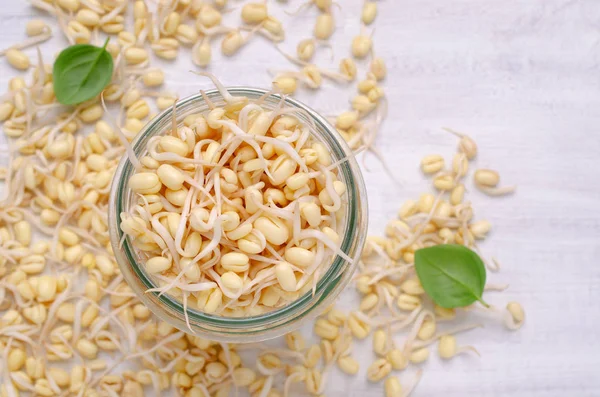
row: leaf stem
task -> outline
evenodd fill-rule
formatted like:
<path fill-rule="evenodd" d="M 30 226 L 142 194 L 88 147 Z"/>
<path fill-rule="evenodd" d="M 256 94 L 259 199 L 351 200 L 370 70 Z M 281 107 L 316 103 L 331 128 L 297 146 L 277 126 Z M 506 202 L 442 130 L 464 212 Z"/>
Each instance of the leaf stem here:
<path fill-rule="evenodd" d="M 483 297 L 479 297 L 477 300 L 483 305 L 487 308 L 490 308 L 490 305 L 481 298 Z"/>
<path fill-rule="evenodd" d="M 110 38 L 111 37 L 107 37 L 102 48 L 104 50 L 106 49 L 108 42 L 109 44 Z"/>

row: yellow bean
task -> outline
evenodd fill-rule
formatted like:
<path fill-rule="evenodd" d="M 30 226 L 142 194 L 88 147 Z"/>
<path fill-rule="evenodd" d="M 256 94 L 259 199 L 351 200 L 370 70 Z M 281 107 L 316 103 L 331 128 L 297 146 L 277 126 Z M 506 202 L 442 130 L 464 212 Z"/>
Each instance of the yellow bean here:
<path fill-rule="evenodd" d="M 375 331 L 373 335 L 373 349 L 375 353 L 381 356 L 385 354 L 387 347 L 387 335 L 385 331 L 380 329 L 380 330 Z"/>
<path fill-rule="evenodd" d="M 27 35 L 31 37 L 40 35 L 49 31 L 50 29 L 46 23 L 44 21 L 35 19 L 27 22 L 26 27 L 26 31 Z"/>
<path fill-rule="evenodd" d="M 351 375 L 356 375 L 358 372 L 360 367 L 358 361 L 353 358 L 349 356 L 345 356 L 338 358 L 338 359 L 337 363 L 339 368 L 345 373 Z"/>
<path fill-rule="evenodd" d="M 369 25 L 370 24 L 375 20 L 377 13 L 377 3 L 373 1 L 365 1 L 363 5 L 362 15 L 361 17 L 362 21 L 365 25 Z"/>
<path fill-rule="evenodd" d="M 283 290 L 288 291 L 295 291 L 297 283 L 295 275 L 290 263 L 283 261 L 277 263 L 275 269 L 275 273 L 279 284 Z"/>
<path fill-rule="evenodd" d="M 499 175 L 496 171 L 487 169 L 479 169 L 475 170 L 474 179 L 476 183 L 482 186 L 490 187 L 494 187 L 498 185 L 500 179 Z"/>
<path fill-rule="evenodd" d="M 441 358 L 445 359 L 449 359 L 456 355 L 457 351 L 457 345 L 455 337 L 451 335 L 444 335 L 440 337 L 438 345 L 438 352 Z"/>
<path fill-rule="evenodd" d="M 142 48 L 132 47 L 125 50 L 125 59 L 128 64 L 137 65 L 146 62 L 148 59 L 148 54 L 146 50 Z"/>
<path fill-rule="evenodd" d="M 315 334 L 324 339 L 330 340 L 334 340 L 338 335 L 339 331 L 338 327 L 335 326 L 325 319 L 319 317 L 315 323 L 314 330 Z"/>
<path fill-rule="evenodd" d="M 94 27 L 98 25 L 100 21 L 100 16 L 95 12 L 89 9 L 81 9 L 76 13 L 75 19 L 83 25 L 89 27 Z"/>
<path fill-rule="evenodd" d="M 316 22 L 314 30 L 314 36 L 318 39 L 323 40 L 327 40 L 333 33 L 335 28 L 333 18 L 330 13 L 323 13 L 318 16 Z"/>
<path fill-rule="evenodd" d="M 355 337 L 359 339 L 363 339 L 367 337 L 370 332 L 370 326 L 362 320 L 358 318 L 358 317 L 355 313 L 351 313 L 348 322 L 349 327 L 351 332 Z"/>
<path fill-rule="evenodd" d="M 285 259 L 290 263 L 299 267 L 305 268 L 311 266 L 315 259 L 315 254 L 312 252 L 306 249 L 298 247 L 293 247 L 287 249 L 284 254 Z"/>
<path fill-rule="evenodd" d="M 369 367 L 367 371 L 367 379 L 372 382 L 378 382 L 387 376 L 391 372 L 392 368 L 391 364 L 384 358 L 380 358 L 373 362 Z"/>
<path fill-rule="evenodd" d="M 389 376 L 385 381 L 384 384 L 385 393 L 385 397 L 401 397 L 403 396 L 402 389 L 401 385 L 397 377 L 393 376 Z"/>
<path fill-rule="evenodd" d="M 354 57 L 359 58 L 364 58 L 370 53 L 372 45 L 372 40 L 369 36 L 359 35 L 354 38 L 352 42 L 352 53 Z"/>
<path fill-rule="evenodd" d="M 409 357 L 410 362 L 414 363 L 415 364 L 421 363 L 427 360 L 429 356 L 429 350 L 425 347 L 416 350 L 412 352 L 411 353 Z"/>
<path fill-rule="evenodd" d="M 248 24 L 256 24 L 261 22 L 265 20 L 268 16 L 267 12 L 267 8 L 265 3 L 247 3 L 242 7 L 241 16 L 243 21 Z"/>
<path fill-rule="evenodd" d="M 261 232 L 265 237 L 268 242 L 274 245 L 281 245 L 287 241 L 289 237 L 289 233 L 286 225 L 278 219 L 263 217 L 258 217 L 253 224 L 253 228 Z M 289 250 L 293 250 L 289 255 L 297 261 L 310 260 L 309 254 L 292 248 Z M 294 261 L 287 258 L 288 254 L 286 250 L 286 259 L 295 265 Z"/>
<path fill-rule="evenodd" d="M 28 56 L 21 51 L 17 49 L 9 49 L 5 54 L 7 60 L 11 66 L 15 68 L 20 70 L 24 70 L 28 69 L 30 65 L 30 61 Z"/>
<path fill-rule="evenodd" d="M 420 340 L 427 340 L 433 337 L 435 333 L 436 329 L 436 325 L 435 321 L 429 320 L 425 320 L 421 326 L 417 334 Z"/>

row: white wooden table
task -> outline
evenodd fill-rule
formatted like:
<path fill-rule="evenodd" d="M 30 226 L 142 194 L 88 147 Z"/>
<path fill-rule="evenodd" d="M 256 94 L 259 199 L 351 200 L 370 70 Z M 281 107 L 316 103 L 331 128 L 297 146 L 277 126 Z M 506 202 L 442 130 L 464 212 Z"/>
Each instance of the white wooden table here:
<path fill-rule="evenodd" d="M 484 244 L 485 252 L 500 259 L 504 269 L 490 279 L 511 284 L 505 294 L 489 294 L 488 301 L 501 305 L 512 299 L 522 302 L 527 312 L 527 325 L 518 333 L 507 332 L 500 324 L 487 320 L 487 327 L 459 337 L 459 342 L 476 346 L 483 358 L 463 356 L 442 364 L 435 356 L 423 367 L 426 372 L 414 396 L 512 396 L 517 397 L 600 396 L 600 265 L 597 259 L 600 248 L 600 2 L 593 0 L 381 0 L 374 41 L 376 53 L 387 60 L 390 75 L 385 83 L 391 112 L 376 144 L 404 185 L 395 188 L 374 157 L 366 157 L 370 172 L 365 173 L 370 199 L 370 234 L 381 233 L 386 221 L 393 217 L 402 202 L 430 188 L 417 168 L 423 154 L 440 153 L 451 158 L 457 140 L 440 129 L 444 125 L 471 134 L 480 146 L 478 165 L 499 170 L 505 184 L 518 184 L 518 193 L 510 198 L 490 199 L 475 191 L 470 194 L 478 217 L 489 219 L 495 226 L 488 242 Z M 292 68 L 265 40 L 256 39 L 234 58 L 222 59 L 214 48 L 215 60 L 211 68 L 227 85 L 267 86 L 272 79 L 264 70 Z M 328 386 L 327 396 L 382 396 L 382 385 L 368 385 L 365 379 L 366 367 L 374 357 L 369 342 L 358 346 L 362 367 L 358 377 L 350 378 L 335 372 Z M 37 13 L 24 0 L 4 1 L 0 13 L 0 47 L 4 48 L 24 38 L 24 23 Z M 339 26 L 332 42 L 337 59 L 348 54 L 351 38 L 359 32 L 360 0 L 340 0 L 343 9 L 334 11 Z M 344 109 L 354 88 L 328 85 L 316 93 L 300 92 L 299 97 L 327 115 Z M 311 10 L 291 19 L 281 11 L 282 3 L 270 2 L 273 13 L 285 21 L 287 37 L 284 47 L 293 52 L 298 40 L 309 37 L 316 12 Z M 187 73 L 192 67 L 189 56 L 182 56 L 167 69 L 169 87 L 185 97 L 208 83 Z M 59 36 L 41 48 L 48 60 L 65 44 Z M 5 87 L 8 79 L 17 73 L 0 60 L 0 87 Z M 347 290 L 340 306 L 350 307 L 355 293 Z M 326 66 L 329 54 L 323 49 L 316 62 Z M 399 375 L 405 383 L 411 382 L 411 373 Z M 297 1 L 285 6 L 295 8 Z"/>

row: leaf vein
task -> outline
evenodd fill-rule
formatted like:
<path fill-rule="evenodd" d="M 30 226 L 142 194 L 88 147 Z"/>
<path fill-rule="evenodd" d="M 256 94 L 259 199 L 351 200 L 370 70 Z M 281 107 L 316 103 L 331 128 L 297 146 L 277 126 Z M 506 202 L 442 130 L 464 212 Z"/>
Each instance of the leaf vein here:
<path fill-rule="evenodd" d="M 480 298 L 472 289 L 459 279 L 455 277 L 455 276 L 448 272 L 440 266 L 434 263 L 435 262 L 428 261 L 429 264 L 434 268 L 438 270 L 445 275 L 450 279 L 454 281 L 461 286 L 466 290 L 472 294 L 475 298 L 479 300 Z"/>

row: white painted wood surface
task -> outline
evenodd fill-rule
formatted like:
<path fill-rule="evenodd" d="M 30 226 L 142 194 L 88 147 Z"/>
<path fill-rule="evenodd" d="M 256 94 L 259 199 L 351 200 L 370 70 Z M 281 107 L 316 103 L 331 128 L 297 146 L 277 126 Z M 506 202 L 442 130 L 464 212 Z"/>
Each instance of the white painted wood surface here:
<path fill-rule="evenodd" d="M 486 328 L 459 336 L 460 343 L 475 345 L 483 357 L 462 356 L 444 364 L 434 357 L 424 367 L 424 376 L 414 396 L 504 396 L 535 397 L 600 395 L 600 304 L 600 160 L 600 2 L 596 0 L 387 0 L 379 2 L 380 13 L 376 22 L 375 51 L 388 61 L 389 77 L 385 84 L 391 111 L 377 143 L 387 162 L 404 184 L 395 188 L 374 157 L 366 157 L 370 171 L 365 173 L 370 199 L 370 233 L 381 233 L 386 221 L 394 216 L 403 199 L 415 198 L 429 186 L 418 171 L 418 159 L 429 153 L 442 153 L 450 159 L 457 141 L 439 128 L 446 126 L 470 133 L 481 147 L 477 165 L 500 170 L 503 183 L 519 185 L 516 196 L 492 200 L 474 191 L 471 196 L 478 216 L 491 220 L 495 229 L 484 246 L 486 254 L 497 257 L 503 264 L 502 272 L 490 276 L 491 280 L 510 283 L 510 289 L 503 294 L 489 294 L 488 301 L 501 306 L 512 299 L 522 302 L 527 312 L 527 324 L 520 332 L 510 333 L 493 321 L 486 321 Z M 236 57 L 222 60 L 214 49 L 216 59 L 211 68 L 228 85 L 268 86 L 270 78 L 265 69 L 291 69 L 288 63 L 261 39 L 255 40 Z M 368 342 L 356 347 L 362 367 L 358 377 L 350 378 L 334 372 L 326 396 L 381 396 L 382 385 L 368 385 L 365 379 L 366 367 L 374 357 Z M 0 12 L 1 48 L 24 39 L 24 23 L 37 13 L 24 1 L 3 0 Z M 336 57 L 345 56 L 352 36 L 359 32 L 360 0 L 341 0 L 342 8 L 334 11 L 339 25 L 333 40 Z M 345 108 L 353 87 L 343 88 L 330 85 L 315 93 L 302 92 L 299 97 L 328 115 Z M 286 21 L 286 48 L 293 51 L 298 40 L 309 37 L 316 12 L 312 10 L 290 19 L 281 10 L 282 3 L 272 2 L 273 13 Z M 168 68 L 168 87 L 184 96 L 208 84 L 185 72 L 192 67 L 189 57 L 182 56 Z M 48 60 L 65 44 L 61 37 L 41 47 Z M 9 78 L 18 74 L 0 59 L 0 86 L 4 88 Z M 349 308 L 355 292 L 346 290 L 340 305 Z M 404 384 L 412 382 L 411 372 L 399 374 Z M 322 49 L 318 63 L 326 64 L 328 53 Z M 298 0 L 285 7 L 294 8 Z"/>

